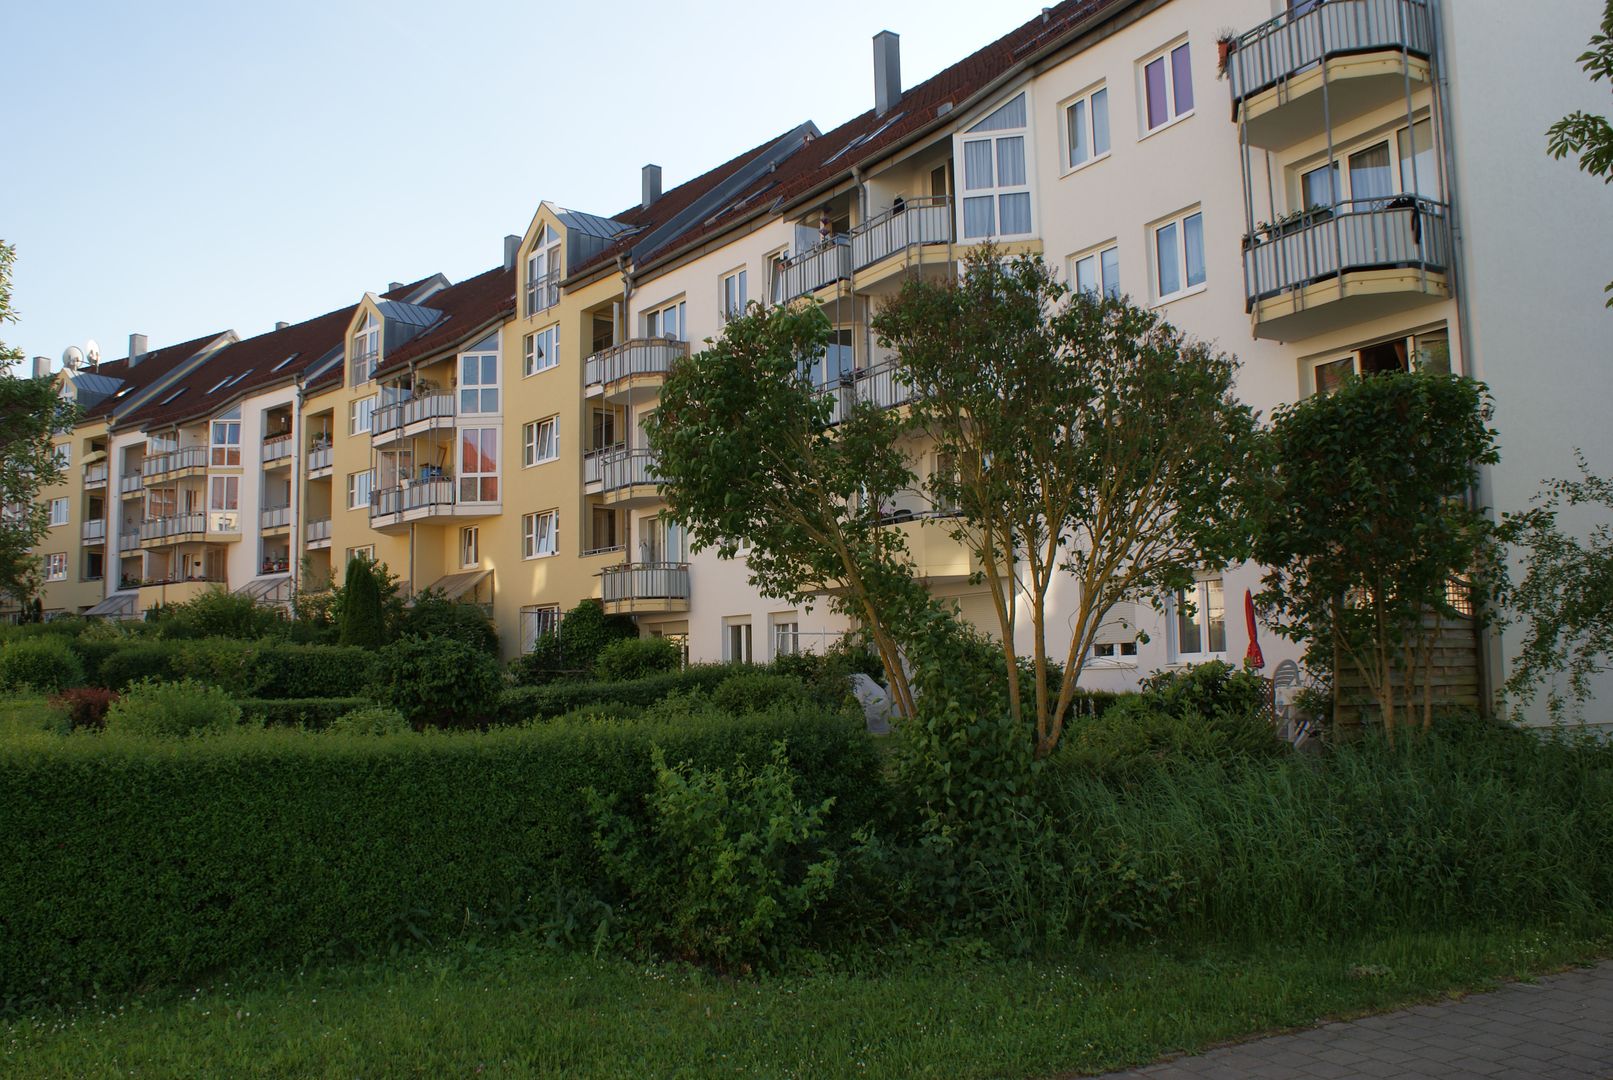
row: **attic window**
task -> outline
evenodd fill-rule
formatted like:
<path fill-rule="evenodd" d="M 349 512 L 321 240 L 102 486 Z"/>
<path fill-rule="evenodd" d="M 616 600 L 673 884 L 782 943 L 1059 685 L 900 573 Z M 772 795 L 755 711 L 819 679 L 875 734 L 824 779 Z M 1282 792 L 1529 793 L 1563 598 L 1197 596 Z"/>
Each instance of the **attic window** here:
<path fill-rule="evenodd" d="M 166 406 L 172 403 L 185 393 L 189 387 L 181 387 L 162 401 L 159 406 Z"/>
<path fill-rule="evenodd" d="M 248 368 L 248 369 L 234 376 L 228 380 L 228 385 L 233 386 L 239 383 L 256 369 Z"/>
<path fill-rule="evenodd" d="M 278 372 L 289 364 L 296 360 L 300 353 L 292 353 L 284 359 L 276 364 L 271 370 L 273 372 Z"/>
<path fill-rule="evenodd" d="M 230 375 L 226 375 L 207 392 L 213 394 L 230 384 L 234 376 Z"/>

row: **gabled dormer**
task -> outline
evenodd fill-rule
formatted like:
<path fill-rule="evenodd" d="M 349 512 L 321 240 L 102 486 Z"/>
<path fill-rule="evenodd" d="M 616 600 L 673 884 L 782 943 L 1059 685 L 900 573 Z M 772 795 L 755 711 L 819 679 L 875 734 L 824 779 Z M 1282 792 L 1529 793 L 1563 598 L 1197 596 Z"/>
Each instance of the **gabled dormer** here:
<path fill-rule="evenodd" d="M 348 330 L 346 341 L 348 386 L 363 386 L 372 381 L 387 352 L 400 347 L 440 320 L 443 314 L 438 310 L 421 304 L 378 296 L 368 292 L 356 309 Z"/>

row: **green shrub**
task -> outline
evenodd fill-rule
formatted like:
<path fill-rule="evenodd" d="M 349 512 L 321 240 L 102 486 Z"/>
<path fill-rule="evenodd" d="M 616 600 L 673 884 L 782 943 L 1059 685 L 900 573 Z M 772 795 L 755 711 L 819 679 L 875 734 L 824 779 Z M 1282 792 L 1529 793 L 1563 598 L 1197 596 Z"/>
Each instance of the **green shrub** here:
<path fill-rule="evenodd" d="M 64 639 L 75 639 L 94 623 L 89 620 L 76 616 L 63 616 L 49 621 L 17 623 L 0 625 L 0 643 L 41 638 Z"/>
<path fill-rule="evenodd" d="M 183 603 L 166 605 L 148 612 L 147 617 L 162 637 L 173 639 L 228 638 L 247 640 L 284 635 L 288 622 L 279 610 L 260 605 L 249 595 L 231 593 L 220 587 L 210 589 Z"/>
<path fill-rule="evenodd" d="M 344 713 L 331 723 L 328 730 L 334 733 L 352 735 L 388 735 L 411 731 L 410 726 L 406 718 L 398 711 L 379 706 L 365 706 Z"/>
<path fill-rule="evenodd" d="M 337 627 L 339 644 L 375 650 L 391 639 L 403 609 L 397 580 L 384 564 L 379 564 L 361 553 L 348 560 L 341 586 L 333 594 L 330 610 Z"/>
<path fill-rule="evenodd" d="M 263 692 L 269 675 L 264 663 L 266 645 L 255 640 L 238 640 L 229 638 L 211 637 L 181 643 L 172 659 L 173 675 L 219 687 L 233 697 L 254 697 Z"/>
<path fill-rule="evenodd" d="M 562 679 L 584 679 L 592 677 L 595 662 L 600 652 L 614 642 L 638 637 L 638 628 L 629 616 L 606 616 L 599 600 L 586 599 L 565 613 L 556 630 L 545 633 L 538 638 L 531 651 L 511 661 L 511 674 L 518 685 L 540 685 Z"/>
<path fill-rule="evenodd" d="M 264 649 L 262 660 L 264 672 L 259 693 L 263 696 L 279 698 L 356 697 L 373 695 L 375 685 L 376 655 L 369 650 L 353 646 L 271 643 Z"/>
<path fill-rule="evenodd" d="M 143 737 L 166 737 L 215 734 L 239 726 L 243 712 L 222 689 L 189 679 L 170 682 L 143 680 L 132 685 L 107 710 L 104 723 L 108 732 Z"/>
<path fill-rule="evenodd" d="M 805 704 L 809 697 L 807 687 L 798 679 L 762 671 L 742 671 L 729 677 L 714 690 L 711 697 L 712 704 L 723 712 L 735 715 L 764 711 L 776 704 L 798 705 Z"/>
<path fill-rule="evenodd" d="M 499 696 L 498 713 L 503 722 L 520 724 L 533 720 L 552 719 L 586 707 L 601 706 L 641 710 L 677 692 L 709 693 L 736 672 L 733 665 L 691 665 L 680 671 L 620 682 L 556 682 L 539 686 L 520 686 L 507 689 Z"/>
<path fill-rule="evenodd" d="M 399 710 L 415 725 L 475 726 L 494 718 L 503 682 L 503 672 L 492 656 L 453 638 L 427 639 L 408 637 L 385 647 L 378 653 L 376 695 L 379 703 Z"/>
<path fill-rule="evenodd" d="M 145 679 L 170 680 L 175 677 L 175 661 L 180 645 L 176 642 L 136 639 L 107 655 L 100 661 L 97 681 L 106 688 L 120 690 L 133 683 Z"/>
<path fill-rule="evenodd" d="M 359 696 L 346 697 L 282 698 L 256 698 L 240 699 L 237 703 L 247 721 L 259 726 L 306 728 L 317 730 L 328 728 L 341 716 L 353 710 L 374 705 L 370 698 Z"/>
<path fill-rule="evenodd" d="M 474 925 L 536 923 L 552 915 L 556 883 L 584 895 L 603 885 L 582 790 L 619 796 L 621 812 L 630 813 L 654 787 L 651 747 L 701 770 L 765 764 L 775 743 L 785 742 L 798 797 L 806 806 L 836 799 L 828 842 L 840 846 L 851 823 L 872 817 L 886 803 L 875 748 L 857 723 L 807 714 L 685 724 L 560 724 L 419 738 L 339 738 L 251 728 L 217 738 L 155 741 L 104 736 L 17 745 L 0 759 L 0 906 L 0 986 L 7 997 L 66 996 L 96 985 L 103 992 L 166 985 L 244 964 L 301 963 L 309 954 L 377 956 L 399 943 L 440 942 Z"/>
<path fill-rule="evenodd" d="M 825 845 L 825 821 L 835 801 L 832 796 L 814 804 L 801 802 L 782 742 L 761 767 L 701 768 L 685 761 L 670 767 L 660 747 L 651 750 L 656 782 L 642 809 L 627 815 L 618 810 L 622 796 L 586 790 L 601 862 L 617 888 L 628 921 L 642 942 L 672 957 L 744 969 L 757 962 L 776 961 L 804 936 L 813 910 L 833 890 L 839 860 Z"/>
<path fill-rule="evenodd" d="M 51 693 L 82 685 L 85 681 L 84 665 L 78 655 L 69 645 L 65 635 L 34 635 L 11 641 L 0 647 L 0 690 L 18 690 Z"/>
<path fill-rule="evenodd" d="M 627 638 L 613 642 L 600 651 L 595 661 L 594 673 L 598 680 L 613 681 L 635 679 L 677 670 L 683 659 L 681 647 L 670 638 Z"/>
<path fill-rule="evenodd" d="M 446 599 L 440 592 L 428 589 L 414 597 L 404 609 L 399 620 L 398 635 L 428 638 L 453 638 L 494 657 L 499 653 L 498 635 L 486 612 L 477 604 Z"/>

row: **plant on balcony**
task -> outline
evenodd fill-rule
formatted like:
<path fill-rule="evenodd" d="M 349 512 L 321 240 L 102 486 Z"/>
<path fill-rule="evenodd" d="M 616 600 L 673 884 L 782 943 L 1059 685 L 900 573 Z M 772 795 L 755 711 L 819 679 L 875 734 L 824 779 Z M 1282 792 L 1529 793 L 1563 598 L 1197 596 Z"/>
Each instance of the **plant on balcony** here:
<path fill-rule="evenodd" d="M 1219 31 L 1216 39 L 1217 51 L 1217 73 L 1219 78 L 1225 77 L 1232 54 L 1237 49 L 1238 37 L 1236 31 L 1229 28 L 1224 28 Z"/>

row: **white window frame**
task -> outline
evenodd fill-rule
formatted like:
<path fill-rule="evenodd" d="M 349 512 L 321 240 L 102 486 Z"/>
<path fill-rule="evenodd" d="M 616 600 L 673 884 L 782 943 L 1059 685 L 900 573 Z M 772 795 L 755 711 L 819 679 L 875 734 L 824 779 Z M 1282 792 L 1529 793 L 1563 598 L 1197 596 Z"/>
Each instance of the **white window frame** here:
<path fill-rule="evenodd" d="M 242 464 L 241 449 L 241 425 L 240 410 L 237 408 L 210 423 L 209 438 L 209 467 L 238 467 Z M 221 452 L 225 460 L 218 460 Z M 229 460 L 233 449 L 233 461 Z"/>
<path fill-rule="evenodd" d="M 50 499 L 48 509 L 50 527 L 68 526 L 70 519 L 70 500 L 66 497 L 56 497 Z"/>
<path fill-rule="evenodd" d="M 54 461 L 57 467 L 62 470 L 70 469 L 72 462 L 72 447 L 70 443 L 56 443 L 53 448 Z"/>
<path fill-rule="evenodd" d="M 372 543 L 371 545 L 363 545 L 347 548 L 345 552 L 345 558 L 343 564 L 344 568 L 354 557 L 362 555 L 368 558 L 371 562 L 375 562 L 375 547 Z"/>
<path fill-rule="evenodd" d="M 1121 663 L 1131 662 L 1134 667 L 1138 651 L 1138 642 L 1134 639 L 1122 641 L 1094 642 L 1089 655 L 1094 659 L 1109 660 Z"/>
<path fill-rule="evenodd" d="M 748 301 L 748 267 L 740 267 L 721 276 L 719 280 L 719 322 L 724 324 L 744 314 Z"/>
<path fill-rule="evenodd" d="M 62 581 L 67 579 L 67 554 L 63 552 L 45 554 L 44 561 L 45 581 Z"/>
<path fill-rule="evenodd" d="M 470 569 L 479 566 L 480 561 L 479 544 L 479 526 L 467 526 L 460 529 L 459 546 L 460 565 L 462 569 Z"/>
<path fill-rule="evenodd" d="M 456 454 L 459 466 L 455 479 L 458 485 L 456 502 L 464 504 L 494 504 L 501 501 L 502 487 L 500 476 L 501 429 L 495 426 L 478 426 L 456 428 Z M 464 455 L 465 439 L 472 432 L 478 433 L 477 441 L 484 452 L 491 446 L 492 470 L 470 470 L 465 467 Z M 481 497 L 482 482 L 488 478 L 494 479 L 494 497 L 488 500 Z M 465 497 L 466 485 L 474 481 L 476 485 L 476 498 Z"/>
<path fill-rule="evenodd" d="M 501 416 L 501 368 L 497 344 L 498 336 L 496 332 L 487 339 L 493 341 L 492 349 L 476 348 L 460 353 L 456 362 L 458 377 L 456 408 L 460 416 Z M 491 383 L 480 381 L 489 369 L 489 359 L 492 376 Z M 492 409 L 484 408 L 489 392 L 492 396 Z M 466 402 L 473 399 L 473 407 L 466 408 Z"/>
<path fill-rule="evenodd" d="M 1208 247 L 1204 233 L 1204 217 L 1202 207 L 1195 206 L 1154 223 L 1148 227 L 1149 254 L 1152 273 L 1152 287 L 1156 304 L 1164 304 L 1202 291 L 1208 287 Z M 1162 278 L 1162 264 L 1159 246 L 1161 232 L 1171 228 L 1176 229 L 1176 251 L 1174 255 L 1174 268 L 1178 276 L 1178 286 L 1174 291 L 1166 292 Z M 1199 282 L 1189 282 L 1187 243 L 1188 223 L 1197 218 L 1204 275 Z"/>
<path fill-rule="evenodd" d="M 800 642 L 801 635 L 799 617 L 795 612 L 775 614 L 770 621 L 770 645 L 772 658 L 799 655 L 801 651 Z"/>
<path fill-rule="evenodd" d="M 522 523 L 523 559 L 547 558 L 558 554 L 558 508 L 523 515 Z"/>
<path fill-rule="evenodd" d="M 687 341 L 686 298 L 679 298 L 674 300 L 662 303 L 642 313 L 641 319 L 646 338 L 659 338 L 682 341 Z M 673 333 L 668 333 L 668 328 L 674 320 L 676 324 Z"/>
<path fill-rule="evenodd" d="M 1137 97 L 1141 138 L 1146 138 L 1193 116 L 1196 112 L 1197 89 L 1193 84 L 1193 63 L 1189 39 L 1181 37 L 1137 61 Z M 1158 60 L 1163 62 L 1166 119 L 1156 125 L 1149 125 L 1149 94 L 1147 82 L 1147 68 Z M 1179 109 L 1175 82 L 1174 57 L 1179 50 L 1187 50 L 1188 82 L 1193 101 L 1186 110 Z"/>
<path fill-rule="evenodd" d="M 521 654 L 530 653 L 539 637 L 545 633 L 557 630 L 561 621 L 560 608 L 558 604 L 528 605 L 520 608 Z"/>
<path fill-rule="evenodd" d="M 523 341 L 523 377 L 529 377 L 543 371 L 551 370 L 559 364 L 560 324 L 552 325 L 525 335 Z"/>
<path fill-rule="evenodd" d="M 1109 94 L 1106 82 L 1098 82 L 1060 104 L 1061 175 L 1068 175 L 1109 158 L 1112 152 L 1113 140 L 1112 119 L 1109 108 Z M 1074 160 L 1076 142 L 1072 138 L 1075 128 L 1075 113 L 1079 108 L 1082 114 L 1081 130 L 1088 153 L 1080 161 Z M 1102 102 L 1104 147 L 1097 150 L 1098 137 L 1097 105 Z"/>
<path fill-rule="evenodd" d="M 1035 177 L 1034 144 L 1030 126 L 1031 104 L 1029 87 L 1023 87 L 1016 93 L 990 108 L 967 130 L 956 135 L 955 159 L 960 163 L 957 199 L 957 235 L 965 242 L 1035 237 L 1037 224 L 1033 178 Z M 967 163 L 967 147 L 980 143 L 990 143 L 991 183 L 972 186 Z M 1025 195 L 1028 205 L 1028 228 L 1022 232 L 1005 232 L 1002 228 L 1002 205 L 1006 196 Z M 1010 184 L 1001 183 L 1002 145 L 1018 139 L 1022 156 L 1023 182 Z M 967 226 L 967 209 L 972 200 L 991 199 L 991 227 L 983 233 L 969 233 Z M 981 126 L 1023 98 L 1024 123 L 1019 126 L 981 130 Z"/>
<path fill-rule="evenodd" d="M 1224 577 L 1216 573 L 1199 577 L 1192 587 L 1195 620 L 1198 626 L 1199 640 L 1197 649 L 1186 649 L 1181 637 L 1182 594 L 1186 590 L 1180 590 L 1172 596 L 1169 606 L 1169 630 L 1172 652 L 1178 662 L 1196 662 L 1225 658 L 1228 654 L 1230 636 L 1227 617 L 1227 594 Z M 1217 650 L 1210 648 L 1211 642 L 1210 602 L 1209 595 L 1211 583 L 1219 583 L 1221 587 L 1221 648 Z"/>
<path fill-rule="evenodd" d="M 533 318 L 558 304 L 558 282 L 561 240 L 559 233 L 545 222 L 523 261 L 524 280 L 523 285 L 523 311 L 526 318 Z M 552 280 L 556 287 L 554 294 L 540 285 Z"/>
<path fill-rule="evenodd" d="M 373 488 L 374 472 L 368 469 L 347 474 L 347 509 L 354 510 L 370 507 L 373 497 Z"/>
<path fill-rule="evenodd" d="M 556 415 L 523 424 L 522 441 L 523 468 L 558 460 L 560 453 L 559 417 Z"/>
<path fill-rule="evenodd" d="M 381 330 L 380 323 L 373 312 L 366 312 L 364 321 L 352 337 L 352 354 L 349 361 L 349 386 L 360 386 L 373 381 L 375 369 L 379 361 L 380 336 Z M 360 362 L 366 356 L 371 361 L 361 367 Z"/>
<path fill-rule="evenodd" d="M 349 403 L 349 424 L 350 436 L 371 433 L 373 426 L 373 416 L 378 400 L 378 395 L 371 395 L 353 400 Z"/>
<path fill-rule="evenodd" d="M 1089 265 L 1096 276 L 1098 284 L 1096 292 L 1100 295 L 1115 298 L 1123 295 L 1120 284 L 1118 243 L 1113 239 L 1071 256 L 1068 269 L 1068 282 L 1072 289 L 1081 289 L 1080 279 L 1083 265 Z M 1112 279 L 1104 257 L 1113 253 L 1113 272 Z"/>
<path fill-rule="evenodd" d="M 1306 373 L 1303 390 L 1306 395 L 1325 392 L 1319 385 L 1317 376 L 1321 370 L 1337 363 L 1349 362 L 1349 374 L 1362 375 L 1361 354 L 1364 350 L 1398 341 L 1405 344 L 1408 370 L 1414 371 L 1422 369 L 1426 343 L 1441 337 L 1445 338 L 1446 366 L 1451 373 L 1461 374 L 1450 348 L 1450 334 L 1447 326 L 1435 326 L 1358 345 L 1341 354 L 1335 352 L 1305 361 Z"/>
<path fill-rule="evenodd" d="M 1437 201 L 1443 201 L 1437 156 L 1438 148 L 1432 144 L 1433 130 L 1431 117 L 1423 115 L 1416 118 L 1411 125 L 1397 124 L 1387 131 L 1378 131 L 1346 142 L 1334 149 L 1332 163 L 1334 170 L 1332 202 L 1306 205 L 1306 177 L 1329 167 L 1326 155 L 1308 158 L 1291 168 L 1292 182 L 1289 205 L 1302 212 L 1317 207 L 1332 207 L 1355 199 L 1349 160 L 1352 156 L 1385 144 L 1388 150 L 1391 194 L 1378 197 L 1386 200 L 1419 193 L 1412 190 L 1412 179 L 1408 173 L 1410 161 L 1404 154 L 1403 139 L 1415 152 L 1414 131 L 1416 126 L 1425 126 L 1429 134 L 1432 162 L 1427 177 L 1420 169 L 1416 178 L 1416 187 L 1433 193 L 1421 197 Z"/>
<path fill-rule="evenodd" d="M 750 617 L 729 617 L 723 621 L 723 658 L 725 663 L 752 663 L 754 659 L 754 645 L 752 623 Z"/>

